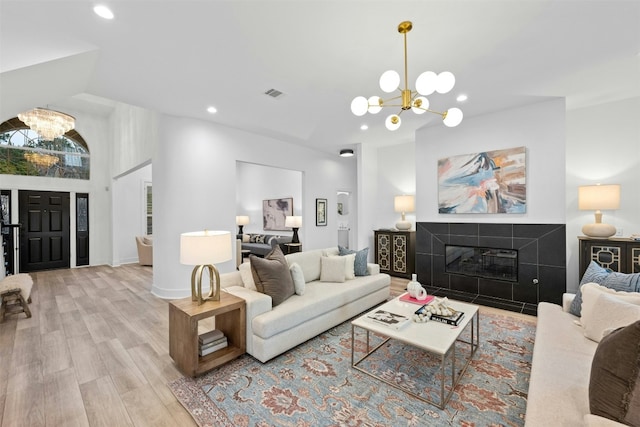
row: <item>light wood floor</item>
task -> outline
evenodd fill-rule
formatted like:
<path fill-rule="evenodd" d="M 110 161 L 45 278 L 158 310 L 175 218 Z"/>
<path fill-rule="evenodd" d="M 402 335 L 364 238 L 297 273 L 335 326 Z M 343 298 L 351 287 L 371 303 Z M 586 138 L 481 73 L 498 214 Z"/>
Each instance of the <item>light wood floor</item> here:
<path fill-rule="evenodd" d="M 171 393 L 166 384 L 180 376 L 168 353 L 168 303 L 151 295 L 152 268 L 132 264 L 115 268 L 104 266 L 34 273 L 31 310 L 33 316 L 28 320 L 24 314 L 13 315 L 0 325 L 0 423 L 2 427 L 29 426 L 195 426 L 193 420 Z M 406 287 L 407 279 L 392 278 L 392 295 L 399 295 Z M 485 309 L 512 315 L 516 314 L 493 309 Z"/>

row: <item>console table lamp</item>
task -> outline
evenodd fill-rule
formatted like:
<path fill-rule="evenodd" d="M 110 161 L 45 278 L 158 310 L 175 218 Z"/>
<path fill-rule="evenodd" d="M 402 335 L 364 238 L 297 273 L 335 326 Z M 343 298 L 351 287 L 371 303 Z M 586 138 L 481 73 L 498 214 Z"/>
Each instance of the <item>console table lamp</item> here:
<path fill-rule="evenodd" d="M 620 204 L 620 185 L 614 184 L 610 185 L 596 185 L 580 186 L 578 189 L 578 204 L 580 210 L 595 210 L 595 223 L 587 224 L 582 227 L 582 231 L 585 236 L 592 237 L 605 238 L 613 236 L 616 232 L 615 226 L 602 223 L 602 214 L 601 210 L 614 210 L 619 208 Z"/>
<path fill-rule="evenodd" d="M 243 227 L 244 225 L 248 225 L 250 223 L 250 219 L 249 216 L 236 216 L 236 225 L 239 227 L 238 232 L 238 236 L 244 235 L 243 234 Z"/>
<path fill-rule="evenodd" d="M 195 265 L 191 277 L 191 286 L 192 300 L 197 301 L 200 306 L 204 301 L 209 300 L 220 301 L 220 279 L 218 270 L 214 264 L 231 260 L 232 256 L 231 233 L 228 231 L 213 231 L 205 230 L 194 232 L 182 233 L 180 239 L 180 261 L 182 265 Z M 209 293 L 205 298 L 202 294 L 202 275 L 204 269 L 208 270 L 210 279 L 209 288 Z"/>
<path fill-rule="evenodd" d="M 394 201 L 394 208 L 395 212 L 399 212 L 402 214 L 401 221 L 397 222 L 395 226 L 399 230 L 410 230 L 412 225 L 410 221 L 406 221 L 405 216 L 405 212 L 414 212 L 415 208 L 415 199 L 413 195 L 403 195 L 401 196 L 395 196 Z"/>
<path fill-rule="evenodd" d="M 292 243 L 300 243 L 298 233 L 298 229 L 301 227 L 302 223 L 302 216 L 286 216 L 285 221 L 285 227 L 289 227 L 293 229 Z"/>

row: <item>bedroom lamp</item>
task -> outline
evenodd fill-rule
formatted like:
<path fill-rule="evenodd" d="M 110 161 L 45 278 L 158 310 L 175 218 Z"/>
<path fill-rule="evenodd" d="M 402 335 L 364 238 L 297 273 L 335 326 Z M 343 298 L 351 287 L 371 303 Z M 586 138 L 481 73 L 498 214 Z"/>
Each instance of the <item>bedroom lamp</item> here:
<path fill-rule="evenodd" d="M 578 190 L 578 202 L 580 210 L 595 210 L 595 223 L 587 224 L 582 227 L 582 231 L 584 235 L 590 237 L 605 238 L 613 236 L 616 232 L 615 226 L 602 223 L 602 214 L 601 210 L 614 210 L 619 208 L 620 204 L 620 185 L 614 184 L 610 185 L 596 185 L 580 186 Z"/>
<path fill-rule="evenodd" d="M 394 201 L 394 208 L 395 212 L 401 212 L 402 216 L 401 221 L 397 222 L 395 226 L 399 230 L 410 230 L 412 225 L 410 221 L 406 221 L 405 216 L 405 212 L 414 212 L 415 208 L 415 199 L 413 195 L 403 195 L 401 196 L 395 196 Z"/>
<path fill-rule="evenodd" d="M 302 223 L 302 216 L 286 216 L 285 221 L 285 226 L 288 227 L 292 228 L 293 232 L 292 240 L 291 243 L 300 243 L 298 233 L 298 229 L 301 227 Z"/>
<path fill-rule="evenodd" d="M 231 260 L 232 256 L 231 233 L 228 231 L 215 231 L 205 230 L 193 232 L 182 233 L 180 237 L 180 263 L 186 265 L 195 265 L 191 277 L 191 286 L 192 300 L 197 301 L 200 306 L 204 301 L 209 300 L 220 301 L 220 281 L 219 272 L 214 264 L 224 262 Z M 210 280 L 209 288 L 209 293 L 205 298 L 202 294 L 202 273 L 206 268 L 209 272 Z"/>
<path fill-rule="evenodd" d="M 238 232 L 239 239 L 242 234 L 243 236 L 243 227 L 244 225 L 248 225 L 250 222 L 250 220 L 249 216 L 236 216 L 236 225 L 239 227 Z"/>

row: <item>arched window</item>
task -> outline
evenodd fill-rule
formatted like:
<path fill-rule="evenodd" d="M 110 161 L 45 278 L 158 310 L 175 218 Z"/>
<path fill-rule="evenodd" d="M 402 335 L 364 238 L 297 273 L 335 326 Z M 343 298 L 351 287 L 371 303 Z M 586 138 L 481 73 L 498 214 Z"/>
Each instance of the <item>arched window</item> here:
<path fill-rule="evenodd" d="M 41 139 L 37 133 L 29 128 L 16 117 L 0 124 L 0 174 L 41 176 L 65 178 L 82 179 L 88 180 L 90 176 L 90 156 L 87 144 L 78 131 L 72 130 L 52 141 Z"/>

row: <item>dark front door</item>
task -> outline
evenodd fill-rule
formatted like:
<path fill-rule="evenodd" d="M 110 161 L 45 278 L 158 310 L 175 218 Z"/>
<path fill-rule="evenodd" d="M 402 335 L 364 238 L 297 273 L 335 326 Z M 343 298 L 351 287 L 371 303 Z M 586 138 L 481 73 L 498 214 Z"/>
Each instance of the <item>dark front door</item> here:
<path fill-rule="evenodd" d="M 70 212 L 69 193 L 57 192 L 29 191 L 19 191 L 20 243 L 20 272 L 29 272 L 70 267 Z"/>

